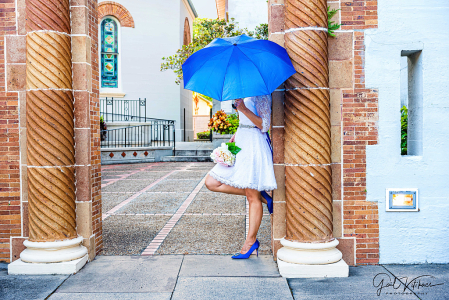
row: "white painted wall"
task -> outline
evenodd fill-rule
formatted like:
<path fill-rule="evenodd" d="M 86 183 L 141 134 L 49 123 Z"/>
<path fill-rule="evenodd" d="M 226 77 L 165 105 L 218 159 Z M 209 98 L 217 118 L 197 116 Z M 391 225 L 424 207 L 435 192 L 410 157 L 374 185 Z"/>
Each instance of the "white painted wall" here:
<path fill-rule="evenodd" d="M 216 4 L 215 0 L 191 0 L 194 5 L 200 19 L 201 18 L 217 19 L 217 13 Z"/>
<path fill-rule="evenodd" d="M 449 141 L 449 41 L 447 31 L 449 27 L 449 2 L 445 0 L 431 0 L 427 1 L 415 0 L 378 0 L 379 29 L 367 31 L 365 43 L 366 47 L 366 87 L 379 88 L 379 144 L 367 147 L 367 200 L 379 202 L 380 252 L 380 263 L 449 263 L 449 161 L 448 157 Z M 422 50 L 423 110 L 423 149 L 422 156 L 400 156 L 401 61 L 401 50 Z M 385 192 L 385 188 L 419 188 L 419 212 L 385 212 Z"/>
<path fill-rule="evenodd" d="M 181 113 L 184 107 L 190 107 L 188 111 L 192 112 L 191 103 L 187 105 L 189 92 L 180 91 L 180 87 L 175 84 L 176 75 L 171 71 L 160 72 L 161 58 L 173 54 L 182 46 L 184 25 L 184 20 L 187 15 L 192 26 L 193 22 L 192 16 L 187 13 L 184 0 L 170 1 L 124 0 L 114 0 L 126 8 L 131 14 L 135 23 L 135 28 L 121 27 L 121 48 L 120 57 L 121 61 L 120 68 L 122 92 L 126 94 L 125 99 L 147 98 L 147 117 L 176 120 L 176 135 L 178 141 L 183 135 Z M 192 115 L 188 114 L 187 124 L 192 125 Z"/>
<path fill-rule="evenodd" d="M 228 0 L 228 8 L 229 18 L 234 18 L 239 24 L 239 28 L 246 28 L 252 31 L 254 30 L 256 26 L 262 23 L 268 23 L 268 4 L 266 0 Z"/>
<path fill-rule="evenodd" d="M 183 131 L 179 131 L 182 135 L 182 140 L 180 136 L 179 138 L 183 141 L 194 141 L 193 118 L 193 113 L 192 115 L 193 107 L 193 103 L 192 92 L 183 88 L 184 84 L 181 81 L 180 88 L 180 93 L 181 99 L 180 106 L 180 119 L 182 123 L 179 127 L 185 130 L 185 135 Z M 185 18 L 189 18 L 190 33 L 191 39 L 193 36 L 193 22 L 194 20 L 188 10 L 183 1 L 180 1 L 180 24 L 183 26 L 180 26 L 180 47 L 182 46 L 183 42 L 184 28 Z M 185 111 L 185 123 L 184 120 L 184 109 Z"/>

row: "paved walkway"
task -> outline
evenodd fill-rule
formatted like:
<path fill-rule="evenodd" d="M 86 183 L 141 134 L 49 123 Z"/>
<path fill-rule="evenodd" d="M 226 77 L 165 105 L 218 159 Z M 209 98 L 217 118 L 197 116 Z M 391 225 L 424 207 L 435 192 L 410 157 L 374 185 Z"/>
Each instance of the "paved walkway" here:
<path fill-rule="evenodd" d="M 102 171 L 103 231 L 104 255 L 141 255 L 180 254 L 233 254 L 239 251 L 245 239 L 247 208 L 245 197 L 210 192 L 204 185 L 205 175 L 215 165 L 212 163 L 153 163 L 149 164 L 119 165 L 103 166 Z M 266 207 L 258 238 L 261 243 L 261 254 L 271 255 L 270 223 L 271 219 Z"/>
<path fill-rule="evenodd" d="M 71 300 L 115 299 L 124 300 L 135 299 L 180 300 L 178 299 L 213 300 L 231 299 L 240 300 L 254 299 L 269 300 L 311 300 L 320 299 L 333 300 L 360 299 L 364 300 L 375 299 L 423 299 L 442 300 L 449 299 L 449 265 L 395 265 L 350 267 L 350 278 L 285 279 L 280 277 L 275 263 L 270 255 L 255 257 L 248 260 L 235 260 L 223 255 L 156 255 L 152 256 L 98 256 L 78 273 L 71 276 L 18 276 L 6 275 L 6 264 L 0 264 L 0 300 L 30 299 Z M 382 282 L 385 287 L 381 288 Z"/>
<path fill-rule="evenodd" d="M 238 251 L 244 239 L 246 230 L 247 205 L 244 197 L 211 193 L 204 187 L 204 177 L 214 164 L 208 163 L 154 163 L 129 165 L 110 165 L 102 168 L 103 216 L 104 252 L 73 276 L 17 276 L 7 275 L 7 264 L 0 263 L 0 299 L 49 299 L 53 300 L 130 299 L 196 299 L 251 299 L 272 300 L 327 299 L 331 300 L 352 299 L 449 299 L 449 265 L 395 265 L 350 267 L 350 278 L 286 279 L 280 276 L 270 251 L 270 219 L 266 207 L 259 237 L 262 245 L 262 255 L 245 260 L 232 260 L 229 255 Z"/>

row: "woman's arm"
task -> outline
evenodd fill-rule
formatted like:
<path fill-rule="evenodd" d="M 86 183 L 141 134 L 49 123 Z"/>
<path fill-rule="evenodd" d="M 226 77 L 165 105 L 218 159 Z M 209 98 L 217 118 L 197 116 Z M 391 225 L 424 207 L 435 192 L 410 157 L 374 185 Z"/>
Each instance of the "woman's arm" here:
<path fill-rule="evenodd" d="M 243 99 L 239 98 L 240 99 L 236 99 L 235 103 L 234 103 L 237 108 L 237 110 L 244 114 L 249 119 L 250 119 L 252 123 L 256 125 L 258 128 L 262 130 L 263 128 L 263 122 L 262 118 L 256 115 L 250 110 L 245 106 Z"/>
<path fill-rule="evenodd" d="M 271 95 L 265 95 L 263 96 L 257 96 L 255 102 L 257 112 L 258 116 L 249 110 L 245 105 L 243 99 L 236 99 L 236 105 L 239 111 L 249 118 L 262 132 L 266 132 L 270 129 L 271 119 Z"/>

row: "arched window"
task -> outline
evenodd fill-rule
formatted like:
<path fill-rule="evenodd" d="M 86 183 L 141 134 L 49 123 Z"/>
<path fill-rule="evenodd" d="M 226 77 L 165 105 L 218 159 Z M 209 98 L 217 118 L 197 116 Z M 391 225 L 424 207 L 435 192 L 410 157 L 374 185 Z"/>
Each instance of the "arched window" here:
<path fill-rule="evenodd" d="M 101 88 L 119 88 L 118 81 L 119 79 L 118 68 L 119 42 L 118 36 L 119 32 L 118 22 L 113 18 L 108 16 L 103 19 L 100 26 L 101 30 Z"/>
<path fill-rule="evenodd" d="M 190 27 L 188 18 L 186 16 L 184 26 L 183 44 L 183 45 L 187 45 L 190 44 L 191 40 Z"/>

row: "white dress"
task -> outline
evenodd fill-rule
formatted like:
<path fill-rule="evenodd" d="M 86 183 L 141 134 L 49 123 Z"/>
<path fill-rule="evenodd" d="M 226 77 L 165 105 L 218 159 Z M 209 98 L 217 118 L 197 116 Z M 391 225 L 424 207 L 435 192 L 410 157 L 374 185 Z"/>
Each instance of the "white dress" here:
<path fill-rule="evenodd" d="M 263 129 L 239 127 L 235 136 L 235 144 L 242 149 L 236 156 L 235 166 L 228 167 L 218 164 L 208 173 L 214 178 L 220 182 L 234 187 L 244 189 L 248 188 L 260 191 L 270 191 L 277 188 L 274 172 L 271 146 L 268 142 L 267 132 L 270 128 L 271 112 L 271 95 L 249 97 L 244 99 L 245 106 L 258 116 L 262 118 Z M 244 114 L 239 112 L 239 125 L 255 126 Z"/>

